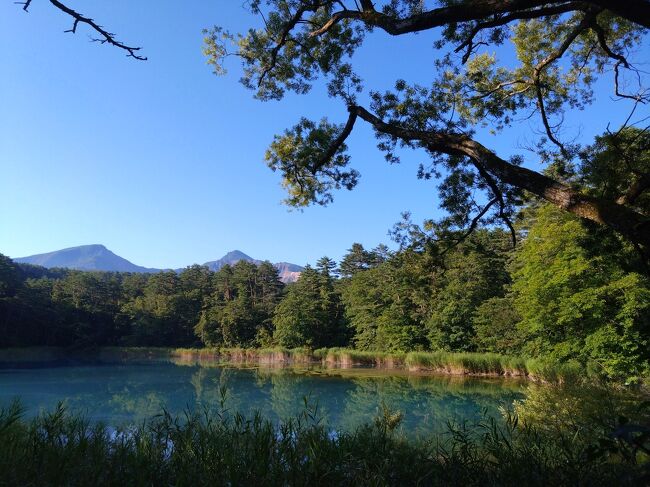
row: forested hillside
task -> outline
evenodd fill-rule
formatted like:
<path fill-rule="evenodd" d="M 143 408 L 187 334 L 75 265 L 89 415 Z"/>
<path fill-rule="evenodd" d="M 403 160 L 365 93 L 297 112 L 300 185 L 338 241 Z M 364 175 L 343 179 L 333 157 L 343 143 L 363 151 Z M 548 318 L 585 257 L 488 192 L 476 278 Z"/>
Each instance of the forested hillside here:
<path fill-rule="evenodd" d="M 513 250 L 509 234 L 499 229 L 481 229 L 454 245 L 424 239 L 419 246 L 418 228 L 402 225 L 403 238 L 411 243 L 395 253 L 383 245 L 370 251 L 355 243 L 339 264 L 325 257 L 305 269 L 297 283 L 285 285 L 279 280 L 278 271 L 269 261 L 257 265 L 243 260 L 214 272 L 203 266 L 190 266 L 178 274 L 172 271 L 153 274 L 90 272 L 44 268 L 14 263 L 5 256 L 0 260 L 0 347 L 47 345 L 79 348 L 99 345 L 249 347 L 321 347 L 344 346 L 362 350 L 389 351 L 435 350 L 492 352 L 547 358 L 560 362 L 576 360 L 607 376 L 627 378 L 647 374 L 650 345 L 650 283 L 647 270 L 635 249 L 607 228 L 587 223 L 548 205 L 530 205 L 522 215 L 518 233 L 522 242 Z"/>

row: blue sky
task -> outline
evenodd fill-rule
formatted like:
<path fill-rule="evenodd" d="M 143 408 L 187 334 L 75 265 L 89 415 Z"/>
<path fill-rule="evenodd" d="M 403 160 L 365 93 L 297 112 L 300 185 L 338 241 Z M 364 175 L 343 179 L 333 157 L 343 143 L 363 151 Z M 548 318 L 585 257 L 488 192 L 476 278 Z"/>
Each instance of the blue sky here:
<path fill-rule="evenodd" d="M 236 32 L 247 28 L 252 20 L 239 1 L 185 2 L 69 1 L 69 5 L 96 19 L 126 43 L 142 46 L 148 62 L 128 60 L 120 50 L 88 42 L 89 31 L 81 26 L 76 35 L 62 33 L 71 26 L 70 19 L 43 0 L 34 0 L 28 15 L 10 1 L 0 4 L 0 57 L 4 74 L 0 79 L 0 252 L 15 257 L 97 242 L 139 265 L 174 268 L 218 258 L 231 249 L 239 249 L 254 257 L 303 264 L 327 255 L 338 260 L 354 241 L 369 247 L 388 241 L 387 232 L 405 210 L 411 211 L 415 220 L 438 216 L 434 183 L 416 180 L 417 163 L 426 161 L 424 153 L 408 153 L 400 165 L 388 165 L 377 150 L 370 130 L 360 124 L 348 142 L 353 165 L 363 176 L 354 192 L 338 192 L 332 205 L 290 212 L 281 202 L 284 197 L 279 175 L 270 171 L 263 162 L 264 151 L 274 136 L 303 116 L 345 121 L 344 107 L 317 86 L 308 96 L 289 96 L 281 102 L 258 102 L 238 83 L 239 71 L 236 62 L 229 63 L 230 74 L 215 78 L 202 53 L 202 28 L 218 24 Z M 372 35 L 354 60 L 368 87 L 385 90 L 399 77 L 424 83 L 433 76 L 433 32 L 394 39 L 379 32 Z M 626 117 L 629 106 L 610 101 L 610 86 L 603 84 L 598 104 L 568 120 L 568 127 L 585 140 L 604 130 L 608 119 L 615 125 Z M 504 156 L 519 152 L 530 130 L 539 128 L 536 121 L 526 121 L 498 138 L 482 133 L 478 139 Z M 526 163 L 535 169 L 534 159 Z"/>

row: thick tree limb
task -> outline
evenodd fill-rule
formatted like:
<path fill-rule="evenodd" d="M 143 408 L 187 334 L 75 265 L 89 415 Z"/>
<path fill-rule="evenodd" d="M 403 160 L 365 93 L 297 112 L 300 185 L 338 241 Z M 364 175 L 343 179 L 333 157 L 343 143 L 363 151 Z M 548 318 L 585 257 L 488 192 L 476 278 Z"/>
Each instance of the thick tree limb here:
<path fill-rule="evenodd" d="M 328 21 L 320 28 L 312 32 L 312 36 L 322 35 L 337 23 L 345 19 L 361 21 L 368 25 L 380 28 L 392 35 L 399 35 L 421 31 L 443 26 L 453 23 L 476 21 L 483 21 L 493 15 L 508 14 L 542 7 L 547 8 L 552 6 L 565 5 L 570 2 L 535 0 L 469 0 L 461 3 L 434 9 L 404 18 L 398 18 L 376 11 L 370 2 L 362 6 L 362 10 L 342 10 L 334 13 Z M 582 4 L 589 4 L 610 10 L 617 15 L 643 27 L 650 28 L 650 2 L 646 0 L 585 0 Z M 578 1 L 575 8 L 582 10 Z M 540 16 L 547 16 L 541 9 Z"/>
<path fill-rule="evenodd" d="M 325 165 L 336 153 L 350 134 L 353 128 L 357 118 L 357 113 L 354 109 L 350 109 L 348 119 L 341 133 L 329 146 L 327 150 L 318 161 L 315 162 L 312 172 L 315 172 L 322 169 Z"/>
<path fill-rule="evenodd" d="M 410 129 L 396 124 L 387 123 L 361 106 L 351 106 L 350 112 L 356 112 L 357 116 L 372 125 L 378 132 L 389 135 L 407 142 L 416 142 L 432 151 L 452 155 L 467 156 L 473 163 L 482 168 L 501 182 L 527 191 L 577 216 L 608 226 L 632 241 L 650 250 L 650 217 L 624 205 L 611 201 L 586 195 L 567 185 L 535 171 L 507 162 L 482 145 L 463 134 L 434 132 Z"/>
<path fill-rule="evenodd" d="M 633 205 L 640 196 L 646 191 L 650 188 L 650 174 L 646 173 L 640 175 L 630 186 L 624 195 L 617 199 L 617 203 L 624 204 Z"/>
<path fill-rule="evenodd" d="M 602 7 L 631 22 L 650 29 L 650 1 L 646 0 L 589 0 L 589 3 Z"/>

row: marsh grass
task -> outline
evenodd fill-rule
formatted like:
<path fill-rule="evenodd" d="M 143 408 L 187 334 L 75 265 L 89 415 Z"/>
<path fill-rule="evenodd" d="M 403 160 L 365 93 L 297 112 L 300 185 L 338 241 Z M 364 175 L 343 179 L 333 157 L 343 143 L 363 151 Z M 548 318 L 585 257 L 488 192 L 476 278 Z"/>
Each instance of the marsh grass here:
<path fill-rule="evenodd" d="M 586 369 L 576 362 L 561 363 L 540 359 L 532 359 L 488 353 L 457 353 L 438 351 L 436 352 L 411 352 L 406 355 L 405 365 L 411 370 L 429 371 L 454 375 L 497 376 L 504 376 L 527 377 L 535 382 L 554 383 L 573 382 L 584 376 Z"/>
<path fill-rule="evenodd" d="M 439 352 L 412 352 L 406 355 L 406 365 L 411 369 L 422 369 L 461 375 L 498 375 L 521 376 L 527 375 L 526 361 L 515 357 L 510 357 L 489 353 L 454 353 L 438 351 Z"/>
<path fill-rule="evenodd" d="M 449 352 L 440 351 L 428 352 L 392 352 L 364 351 L 342 348 L 324 348 L 313 350 L 306 348 L 289 349 L 277 347 L 260 349 L 250 348 L 220 348 L 174 349 L 169 352 L 171 356 L 190 362 L 223 362 L 274 364 L 318 364 L 328 367 L 374 367 L 390 369 L 398 369 L 405 368 L 411 371 L 430 372 L 438 374 L 457 375 L 484 376 L 525 377 L 538 382 L 559 383 L 572 380 L 584 374 L 586 370 L 577 363 L 560 364 L 542 359 L 533 359 L 489 353 Z"/>
<path fill-rule="evenodd" d="M 397 352 L 395 353 L 371 351 L 364 351 L 342 348 L 324 348 L 313 351 L 313 356 L 321 361 L 324 365 L 347 367 L 356 366 L 371 366 L 387 368 L 398 368 L 404 366 L 404 359 L 406 354 Z"/>
<path fill-rule="evenodd" d="M 248 418 L 222 408 L 174 417 L 164 412 L 145 423 L 115 430 L 70 414 L 61 406 L 32 420 L 25 420 L 20 405 L 16 403 L 0 411 L 0 485 L 136 486 L 165 485 L 188 486 L 215 485 L 431 485 L 528 485 L 641 485 L 643 467 L 613 455 L 586 455 L 590 445 L 560 433 L 551 434 L 517 422 L 516 418 L 510 417 L 503 423 L 486 417 L 477 423 L 449 423 L 445 434 L 417 441 L 407 440 L 399 433 L 400 413 L 382 407 L 375 421 L 350 432 L 331 432 L 321 423 L 317 408 L 306 403 L 303 413 L 280 424 L 267 421 L 258 414 Z"/>
<path fill-rule="evenodd" d="M 587 371 L 577 363 L 560 364 L 542 359 L 531 359 L 487 353 L 456 353 L 440 351 L 428 352 L 392 352 L 364 351 L 342 348 L 324 348 L 313 350 L 305 347 L 291 349 L 279 347 L 264 348 L 188 348 L 124 347 L 104 347 L 93 349 L 71 351 L 53 347 L 17 349 L 0 349 L 0 363 L 52 362 L 71 359 L 110 361 L 159 359 L 171 360 L 180 365 L 190 365 L 198 363 L 203 365 L 231 363 L 274 365 L 318 365 L 337 368 L 362 367 L 374 367 L 388 369 L 403 369 L 452 375 L 493 376 L 506 376 L 525 377 L 540 382 L 558 383 L 580 376 Z"/>

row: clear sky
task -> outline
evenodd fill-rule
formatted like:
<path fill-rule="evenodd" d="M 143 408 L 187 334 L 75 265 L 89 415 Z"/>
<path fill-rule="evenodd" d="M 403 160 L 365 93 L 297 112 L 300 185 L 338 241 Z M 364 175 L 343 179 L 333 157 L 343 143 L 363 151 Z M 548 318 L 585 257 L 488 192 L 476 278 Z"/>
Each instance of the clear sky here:
<path fill-rule="evenodd" d="M 177 268 L 218 258 L 236 248 L 256 258 L 305 264 L 326 255 L 338 260 L 354 241 L 370 247 L 389 242 L 387 231 L 408 209 L 416 221 L 437 216 L 435 183 L 416 180 L 417 163 L 426 161 L 424 153 L 409 153 L 401 165 L 387 165 L 369 129 L 359 124 L 349 142 L 352 163 L 363 175 L 354 192 L 338 192 L 332 205 L 290 212 L 281 202 L 284 197 L 279 175 L 270 171 L 263 162 L 264 151 L 274 136 L 303 116 L 345 121 L 344 107 L 317 86 L 308 96 L 289 96 L 281 102 L 258 102 L 238 83 L 239 67 L 234 60 L 226 77 L 215 77 L 202 54 L 202 29 L 217 23 L 233 31 L 243 31 L 254 21 L 237 0 L 136 2 L 121 0 L 68 1 L 69 5 L 94 18 L 126 43 L 143 47 L 146 63 L 127 59 L 121 50 L 89 42 L 89 31 L 81 25 L 76 35 L 62 33 L 71 26 L 70 19 L 43 0 L 34 0 L 28 15 L 10 1 L 0 3 L 0 60 L 4 72 L 0 79 L 0 253 L 16 257 L 98 242 L 140 266 Z M 433 77 L 433 31 L 393 39 L 380 32 L 373 34 L 355 59 L 368 88 L 388 89 L 397 78 L 425 83 Z M 584 140 L 604 130 L 607 119 L 615 126 L 624 119 L 630 106 L 610 102 L 611 85 L 599 87 L 599 103 L 569 120 L 567 126 Z M 522 121 L 517 128 L 497 137 L 481 134 L 479 140 L 505 157 L 519 151 L 531 129 L 540 129 L 536 121 Z M 535 169 L 535 160 L 526 163 Z"/>

